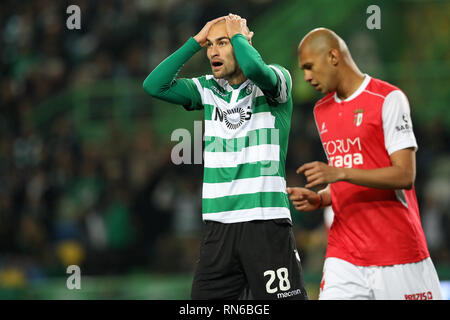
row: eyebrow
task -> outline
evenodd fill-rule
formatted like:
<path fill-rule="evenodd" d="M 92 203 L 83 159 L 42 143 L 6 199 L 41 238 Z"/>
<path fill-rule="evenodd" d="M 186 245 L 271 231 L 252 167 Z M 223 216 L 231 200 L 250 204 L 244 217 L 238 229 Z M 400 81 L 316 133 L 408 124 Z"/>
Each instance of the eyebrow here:
<path fill-rule="evenodd" d="M 314 63 L 309 62 L 302 64 L 300 67 L 300 69 L 304 70 L 305 69 L 312 69 L 310 68 L 314 65 L 312 64 Z"/>
<path fill-rule="evenodd" d="M 217 38 L 214 40 L 215 42 L 225 39 L 230 40 L 230 38 L 226 36 L 222 36 L 222 37 Z M 212 41 L 211 40 L 207 38 L 206 40 L 210 42 L 214 42 Z"/>

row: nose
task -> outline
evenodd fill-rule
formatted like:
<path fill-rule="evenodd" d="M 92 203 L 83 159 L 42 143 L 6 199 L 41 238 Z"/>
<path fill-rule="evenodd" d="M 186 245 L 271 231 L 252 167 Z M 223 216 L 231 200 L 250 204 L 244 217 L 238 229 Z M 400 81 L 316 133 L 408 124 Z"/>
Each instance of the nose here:
<path fill-rule="evenodd" d="M 215 57 L 219 55 L 219 52 L 216 45 L 213 44 L 210 48 L 209 46 L 209 53 L 211 58 Z"/>
<path fill-rule="evenodd" d="M 312 75 L 310 71 L 308 70 L 304 70 L 304 78 L 306 82 L 311 82 L 312 80 Z"/>

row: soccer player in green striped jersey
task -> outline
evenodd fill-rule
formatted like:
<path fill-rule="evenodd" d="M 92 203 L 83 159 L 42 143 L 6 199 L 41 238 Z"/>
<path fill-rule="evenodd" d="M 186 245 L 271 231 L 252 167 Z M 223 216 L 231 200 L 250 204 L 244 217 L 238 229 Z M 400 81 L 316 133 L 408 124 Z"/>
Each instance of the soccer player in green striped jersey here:
<path fill-rule="evenodd" d="M 199 260 L 196 268 L 191 295 L 192 299 L 237 299 L 248 288 L 255 299 L 306 299 L 299 256 L 296 249 L 286 189 L 285 165 L 292 110 L 291 86 L 292 82 L 289 71 L 278 65 L 266 65 L 257 51 L 251 44 L 253 33 L 249 31 L 245 19 L 232 14 L 208 22 L 196 36 L 192 37 L 180 48 L 157 66 L 144 81 L 143 87 L 152 96 L 182 106 L 188 110 L 203 110 L 205 127 L 204 174 L 202 202 L 202 214 L 205 225 Z M 178 71 L 190 58 L 203 48 L 206 52 L 213 74 L 190 79 L 177 78 Z"/>

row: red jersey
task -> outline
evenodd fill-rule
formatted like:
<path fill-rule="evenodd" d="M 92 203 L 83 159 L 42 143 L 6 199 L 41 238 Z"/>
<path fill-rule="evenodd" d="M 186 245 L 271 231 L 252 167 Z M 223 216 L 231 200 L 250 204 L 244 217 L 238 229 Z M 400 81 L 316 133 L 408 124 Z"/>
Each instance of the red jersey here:
<path fill-rule="evenodd" d="M 381 266 L 418 262 L 430 256 L 421 224 L 417 200 L 414 189 L 408 190 L 384 190 L 365 187 L 345 182 L 331 183 L 332 208 L 334 212 L 334 219 L 329 232 L 326 257 L 336 257 L 360 266 L 376 265 Z M 315 119 L 328 160 L 328 164 L 335 167 L 342 167 L 366 169 L 372 169 L 391 166 L 389 155 L 398 150 L 411 147 L 418 148 L 412 129 L 408 99 L 397 87 L 366 75 L 364 82 L 357 91 L 345 100 L 340 100 L 335 93 L 331 93 L 316 103 L 314 110 Z"/>

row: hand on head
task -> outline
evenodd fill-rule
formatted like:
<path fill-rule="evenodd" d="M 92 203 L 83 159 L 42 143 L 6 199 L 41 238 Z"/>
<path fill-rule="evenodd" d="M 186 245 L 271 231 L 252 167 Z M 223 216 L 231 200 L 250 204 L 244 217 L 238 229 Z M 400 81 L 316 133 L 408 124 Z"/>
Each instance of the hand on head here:
<path fill-rule="evenodd" d="M 255 33 L 251 32 L 247 26 L 247 22 L 246 19 L 239 17 L 241 16 L 235 15 L 230 13 L 229 15 L 225 17 L 226 26 L 228 35 L 230 39 L 234 36 L 234 35 L 239 33 L 244 35 L 248 40 L 251 44 L 251 40 L 254 34 Z"/>
<path fill-rule="evenodd" d="M 212 26 L 218 22 L 222 21 L 225 19 L 225 15 L 221 17 L 217 18 L 206 23 L 205 25 L 197 35 L 193 37 L 199 44 L 200 46 L 205 47 L 207 44 L 207 37 L 210 30 Z"/>
<path fill-rule="evenodd" d="M 254 33 L 249 30 L 246 23 L 246 19 L 241 18 L 240 16 L 236 15 L 230 13 L 228 16 L 219 17 L 206 23 L 199 33 L 193 37 L 199 44 L 200 46 L 205 47 L 207 44 L 207 40 L 208 34 L 212 26 L 220 22 L 224 21 L 226 24 L 227 33 L 229 38 L 231 39 L 231 37 L 238 33 L 242 34 L 247 38 L 250 43 Z"/>

